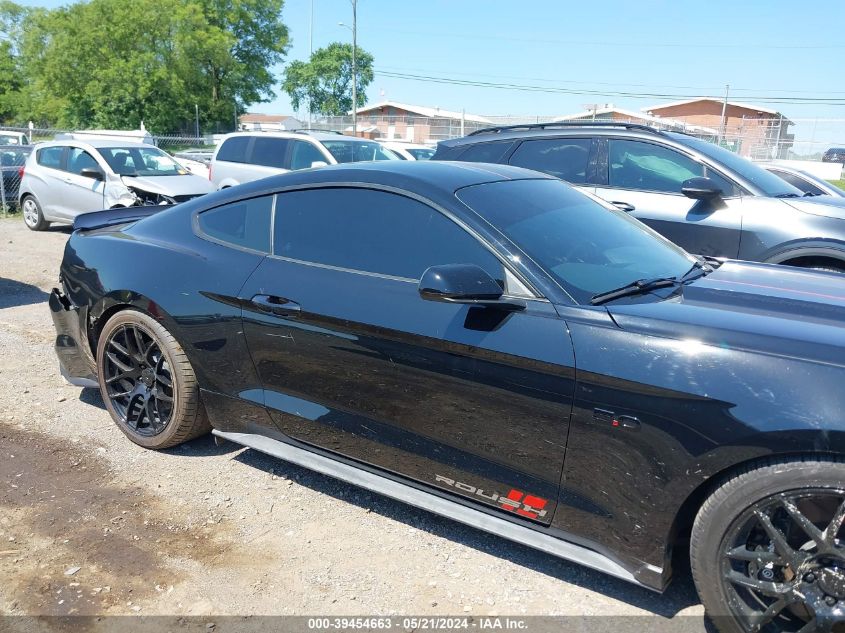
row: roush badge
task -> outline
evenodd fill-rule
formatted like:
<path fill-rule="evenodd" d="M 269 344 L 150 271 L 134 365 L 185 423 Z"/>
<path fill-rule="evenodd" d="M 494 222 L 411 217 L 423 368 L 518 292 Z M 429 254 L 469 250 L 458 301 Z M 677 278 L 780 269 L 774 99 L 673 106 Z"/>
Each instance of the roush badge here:
<path fill-rule="evenodd" d="M 497 492 L 489 493 L 480 488 L 440 475 L 435 475 L 435 481 L 449 486 L 468 494 L 475 495 L 495 504 L 503 509 L 531 519 L 537 520 L 546 516 L 547 512 L 544 508 L 547 504 L 547 500 L 524 492 L 517 489 L 511 489 L 505 497 Z"/>

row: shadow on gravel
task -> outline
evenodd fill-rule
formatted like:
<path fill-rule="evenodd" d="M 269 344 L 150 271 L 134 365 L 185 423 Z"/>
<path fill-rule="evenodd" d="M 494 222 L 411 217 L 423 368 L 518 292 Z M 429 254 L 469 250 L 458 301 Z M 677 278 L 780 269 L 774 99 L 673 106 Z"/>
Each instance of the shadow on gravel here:
<path fill-rule="evenodd" d="M 675 579 L 666 592 L 661 595 L 581 566 L 430 513 L 272 457 L 248 448 L 233 458 L 237 461 L 268 473 L 273 470 L 277 473 L 282 472 L 298 483 L 315 491 L 378 513 L 386 517 L 425 531 L 442 538 L 456 542 L 560 580 L 610 597 L 662 617 L 671 618 L 685 608 L 700 604 L 688 568 L 675 568 Z M 714 631 L 710 622 L 705 620 L 701 630 Z"/>
<path fill-rule="evenodd" d="M 14 280 L 0 277 L 0 309 L 46 302 L 49 296 L 46 292 L 33 285 L 24 283 Z"/>

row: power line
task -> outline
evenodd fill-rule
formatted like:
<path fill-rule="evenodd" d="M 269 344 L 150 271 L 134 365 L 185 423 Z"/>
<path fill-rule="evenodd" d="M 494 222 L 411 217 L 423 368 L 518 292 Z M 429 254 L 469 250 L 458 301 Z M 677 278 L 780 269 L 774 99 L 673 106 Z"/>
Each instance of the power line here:
<path fill-rule="evenodd" d="M 461 72 L 452 70 L 447 72 L 452 75 L 471 77 L 483 77 L 497 79 L 513 79 L 522 81 L 593 86 L 608 86 L 659 89 L 669 89 L 698 91 L 699 95 L 718 92 L 722 90 L 724 86 L 715 86 L 707 87 L 683 85 L 663 84 L 628 83 L 587 80 L 576 80 L 554 79 L 546 77 L 533 77 L 477 72 Z M 385 71 L 405 74 L 410 73 L 421 74 L 425 76 L 436 76 L 445 71 L 439 70 L 402 67 L 380 66 L 381 70 Z M 731 92 L 779 93 L 799 95 L 803 94 L 812 94 L 813 90 L 797 90 L 754 88 L 733 88 Z M 827 94 L 834 95 L 845 95 L 845 91 L 828 91 Z"/>
<path fill-rule="evenodd" d="M 639 92 L 617 91 L 586 90 L 549 86 L 540 86 L 524 84 L 493 82 L 399 72 L 375 69 L 375 73 L 380 76 L 413 81 L 496 89 L 571 95 L 611 97 L 622 97 L 632 99 L 665 99 L 680 100 L 701 98 L 702 94 L 685 94 L 658 92 Z M 752 95 L 743 95 L 743 99 L 748 99 L 764 103 L 781 104 L 805 104 L 839 106 L 845 106 L 845 99 L 833 97 L 784 97 Z"/>

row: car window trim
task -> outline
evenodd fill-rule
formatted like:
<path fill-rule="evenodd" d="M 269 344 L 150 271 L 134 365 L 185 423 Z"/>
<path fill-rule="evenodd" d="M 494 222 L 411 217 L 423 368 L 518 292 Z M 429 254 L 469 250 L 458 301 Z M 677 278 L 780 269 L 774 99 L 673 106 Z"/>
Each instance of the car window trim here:
<path fill-rule="evenodd" d="M 536 285 L 529 280 L 519 271 L 515 270 L 506 259 L 475 230 L 454 214 L 435 202 L 423 196 L 400 188 L 372 183 L 350 181 L 341 183 L 311 183 L 296 185 L 274 191 L 277 196 L 285 192 L 318 189 L 356 188 L 391 193 L 415 200 L 429 207 L 438 212 L 467 233 L 479 244 L 496 258 L 502 266 L 517 278 L 534 295 L 533 300 L 549 301 L 537 289 Z M 271 252 L 267 257 L 335 270 L 419 284 L 419 279 L 412 279 L 367 271 L 344 268 L 318 262 L 314 262 L 292 258 Z M 274 203 L 274 216 L 276 208 Z"/>
<path fill-rule="evenodd" d="M 657 142 L 656 140 L 637 137 L 627 137 L 619 135 L 606 135 L 607 145 L 606 161 L 607 175 L 605 185 L 595 185 L 598 187 L 623 191 L 635 191 L 686 197 L 680 192 L 670 192 L 646 189 L 614 186 L 609 184 L 609 145 L 612 140 L 620 140 L 644 143 L 675 151 L 696 163 L 703 165 L 708 170 L 712 170 L 721 177 L 733 184 L 737 191 L 736 195 L 723 196 L 722 199 L 729 200 L 743 197 L 746 192 L 744 187 L 733 178 L 728 176 L 721 170 L 712 165 L 709 161 L 703 159 L 698 155 L 689 152 L 676 146 Z"/>

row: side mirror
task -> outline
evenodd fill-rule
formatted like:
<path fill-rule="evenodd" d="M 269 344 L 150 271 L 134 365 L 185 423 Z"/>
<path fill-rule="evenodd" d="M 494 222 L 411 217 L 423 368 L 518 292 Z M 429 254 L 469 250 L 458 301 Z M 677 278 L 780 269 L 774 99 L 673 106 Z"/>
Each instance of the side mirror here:
<path fill-rule="evenodd" d="M 91 167 L 87 167 L 80 170 L 79 175 L 84 177 L 102 181 L 106 179 L 103 173 L 100 169 Z"/>
<path fill-rule="evenodd" d="M 311 164 L 311 168 L 316 168 L 328 166 L 328 163 L 324 161 L 319 160 L 317 161 L 313 161 Z"/>
<path fill-rule="evenodd" d="M 526 306 L 525 302 L 517 299 L 502 299 L 503 291 L 501 287 L 486 271 L 474 264 L 452 264 L 429 267 L 423 274 L 418 287 L 419 294 L 424 300 L 492 307 L 512 311 L 524 309 Z"/>
<path fill-rule="evenodd" d="M 695 177 L 682 182 L 681 192 L 689 198 L 699 200 L 708 200 L 719 196 L 723 193 L 720 187 L 712 180 L 706 177 Z"/>

